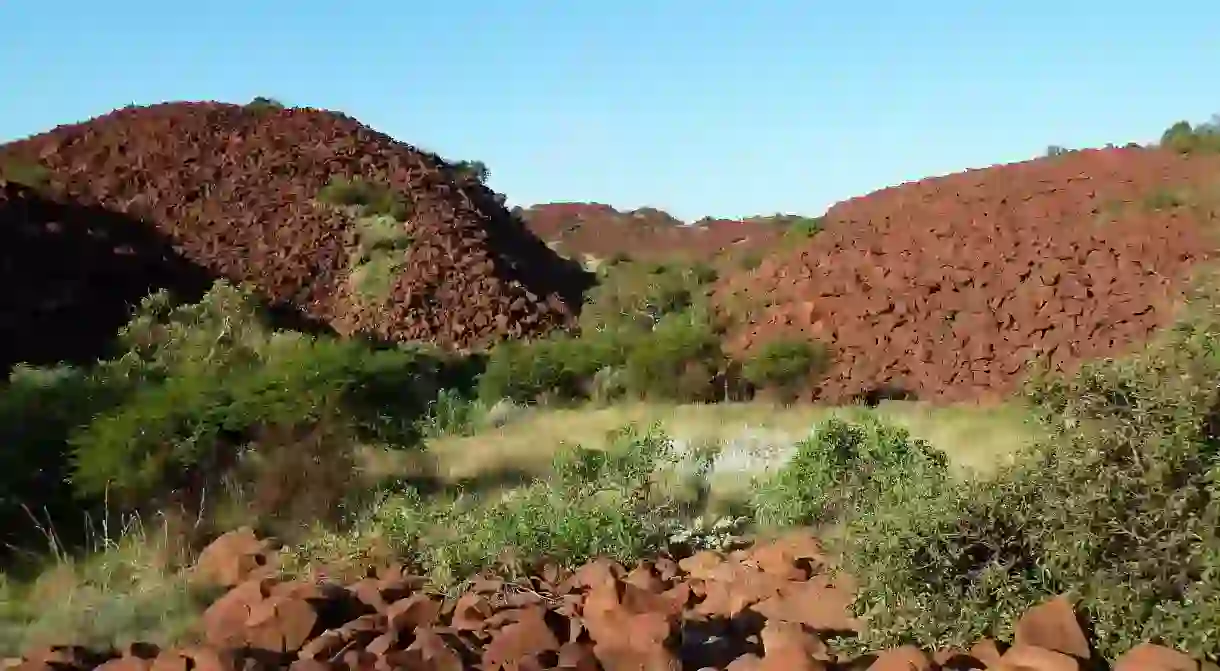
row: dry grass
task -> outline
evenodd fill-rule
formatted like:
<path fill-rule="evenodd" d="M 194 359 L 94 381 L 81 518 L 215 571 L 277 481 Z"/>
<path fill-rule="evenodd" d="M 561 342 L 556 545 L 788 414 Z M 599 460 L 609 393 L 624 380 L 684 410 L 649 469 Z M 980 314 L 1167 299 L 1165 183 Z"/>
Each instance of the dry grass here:
<path fill-rule="evenodd" d="M 512 468 L 540 471 L 546 468 L 556 448 L 564 444 L 579 444 L 589 447 L 604 446 L 609 433 L 630 422 L 645 425 L 659 422 L 667 434 L 674 439 L 695 444 L 727 444 L 750 432 L 764 431 L 774 439 L 800 440 L 819 422 L 833 416 L 845 417 L 863 411 L 853 407 L 782 406 L 760 403 L 670 405 L 637 403 L 598 408 L 535 410 L 502 427 L 466 437 L 444 437 L 431 442 L 427 450 L 437 458 L 439 475 L 453 479 L 474 477 L 483 472 Z M 882 418 L 907 428 L 915 436 L 926 439 L 948 454 L 955 467 L 985 474 L 1029 442 L 1033 435 L 1022 410 L 1014 406 L 935 406 L 923 403 L 894 401 L 881 404 L 876 410 Z M 394 466 L 383 461 L 378 470 Z"/>
<path fill-rule="evenodd" d="M 159 524 L 150 529 L 134 516 L 97 536 L 90 552 L 78 558 L 62 553 L 53 543 L 50 564 L 32 581 L 17 583 L 0 572 L 0 657 L 18 655 L 33 648 L 56 644 L 74 644 L 103 649 L 141 640 L 166 645 L 192 640 L 194 626 L 207 602 L 216 594 L 191 583 L 184 567 L 191 563 L 171 525 Z"/>

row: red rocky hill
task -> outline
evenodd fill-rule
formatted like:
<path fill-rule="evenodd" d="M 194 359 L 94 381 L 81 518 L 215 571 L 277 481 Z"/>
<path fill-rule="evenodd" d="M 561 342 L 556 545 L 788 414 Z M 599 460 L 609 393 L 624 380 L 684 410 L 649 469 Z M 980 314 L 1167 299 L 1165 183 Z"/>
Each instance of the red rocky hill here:
<path fill-rule="evenodd" d="M 683 259 L 693 261 L 709 261 L 720 255 L 767 249 L 779 241 L 785 229 L 782 223 L 766 218 L 739 220 L 705 219 L 688 225 L 660 210 L 646 208 L 623 212 L 608 205 L 593 203 L 550 203 L 531 206 L 520 212 L 532 232 L 564 254 L 608 259 L 618 255 L 644 260 Z"/>
<path fill-rule="evenodd" d="M 135 235 L 120 229 L 143 226 L 189 265 L 212 277 L 254 283 L 272 303 L 293 306 L 310 318 L 345 332 L 365 332 L 394 340 L 423 340 L 464 348 L 500 336 L 531 336 L 569 323 L 579 303 L 586 276 L 553 253 L 497 202 L 493 192 L 452 170 L 436 156 L 381 134 L 342 114 L 312 109 L 286 109 L 205 102 L 176 102 L 119 110 L 0 147 L 0 163 L 42 166 L 50 172 L 46 190 L 77 209 L 104 212 L 111 236 Z M 394 235 L 410 242 L 385 261 L 390 273 L 385 291 L 376 297 L 356 296 L 352 286 L 360 233 L 351 215 L 318 201 L 318 193 L 334 178 L 358 179 L 388 187 L 412 207 L 410 217 Z M 48 246 L 5 246 L 0 254 L 35 266 L 72 264 Z M 8 302 L 0 322 L 14 330 L 36 318 L 29 306 L 54 300 L 41 295 Z M 101 225 L 57 221 L 57 215 L 40 211 L 31 222 L 26 208 L 24 226 Z M 7 291 L 44 292 L 38 283 L 10 284 Z M 0 213 L 7 225 L 19 211 L 7 205 Z M 92 317 L 80 311 L 73 318 L 87 324 Z"/>
<path fill-rule="evenodd" d="M 1140 343 L 1172 317 L 1172 306 L 1196 263 L 1209 257 L 1214 246 L 1205 233 L 1205 222 L 1215 219 L 1220 162 L 1213 157 L 1186 157 L 1164 150 L 1129 148 L 1072 152 L 1059 156 L 965 172 L 892 187 L 834 205 L 826 214 L 827 228 L 798 250 L 766 260 L 757 269 L 727 278 L 718 290 L 720 305 L 741 324 L 733 339 L 733 350 L 748 350 L 783 333 L 827 342 L 836 356 L 835 367 L 815 392 L 822 398 L 837 399 L 895 393 L 922 398 L 961 399 L 1011 390 L 1031 356 L 1042 352 L 1059 368 L 1069 368 L 1083 359 L 1111 355 Z"/>

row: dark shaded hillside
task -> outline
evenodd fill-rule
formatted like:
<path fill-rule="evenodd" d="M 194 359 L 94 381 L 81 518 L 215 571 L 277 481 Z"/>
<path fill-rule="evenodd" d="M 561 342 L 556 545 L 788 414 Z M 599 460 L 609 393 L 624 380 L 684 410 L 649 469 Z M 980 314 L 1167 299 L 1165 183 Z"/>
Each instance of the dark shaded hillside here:
<path fill-rule="evenodd" d="M 14 363 L 51 364 L 64 360 L 83 364 L 101 356 L 119 328 L 129 320 L 133 306 L 150 293 L 162 287 L 187 300 L 196 300 L 212 281 L 207 272 L 179 255 L 162 237 L 138 221 L 96 205 L 82 205 L 49 197 L 25 186 L 0 180 L 0 282 L 6 289 L 0 293 L 0 370 L 7 371 Z"/>
<path fill-rule="evenodd" d="M 453 169 L 436 156 L 381 134 L 342 114 L 312 109 L 233 105 L 211 102 L 176 102 L 120 110 L 0 147 L 0 160 L 37 165 L 49 171 L 48 188 L 88 207 L 95 206 L 149 223 L 167 237 L 182 256 L 214 276 L 255 284 L 272 304 L 297 306 L 308 316 L 345 333 L 362 332 L 393 340 L 424 340 L 461 348 L 499 338 L 533 335 L 570 324 L 588 279 L 530 234 L 481 183 Z M 393 218 L 369 222 L 351 209 L 323 203 L 319 194 L 335 182 L 366 184 L 386 192 L 399 206 Z"/>

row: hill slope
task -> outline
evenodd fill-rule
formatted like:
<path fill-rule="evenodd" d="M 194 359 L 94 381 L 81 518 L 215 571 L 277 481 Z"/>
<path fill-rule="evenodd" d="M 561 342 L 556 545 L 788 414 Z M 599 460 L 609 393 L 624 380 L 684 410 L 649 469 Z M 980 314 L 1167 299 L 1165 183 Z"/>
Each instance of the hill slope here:
<path fill-rule="evenodd" d="M 745 351 L 784 332 L 828 342 L 838 361 L 817 394 L 832 399 L 881 394 L 953 399 L 1012 389 L 1029 357 L 1041 351 L 1061 368 L 1126 349 L 1166 322 L 1175 296 L 1194 263 L 1209 256 L 1210 245 L 1199 222 L 1214 215 L 1216 177 L 1220 166 L 1214 159 L 1187 158 L 1157 149 L 1092 150 L 939 177 L 889 188 L 837 204 L 827 212 L 827 229 L 798 251 L 768 260 L 755 270 L 730 277 L 717 289 L 720 304 L 743 325 L 734 336 L 733 348 Z"/>
<path fill-rule="evenodd" d="M 365 332 L 396 340 L 424 340 L 465 348 L 495 337 L 533 335 L 569 323 L 586 282 L 584 275 L 549 250 L 498 204 L 492 191 L 451 169 L 437 157 L 372 130 L 341 114 L 311 109 L 283 109 L 204 102 L 177 102 L 123 109 L 0 147 L 0 160 L 38 164 L 51 171 L 48 189 L 80 204 L 150 223 L 183 257 L 213 276 L 254 283 L 275 304 L 288 304 L 344 333 Z M 319 193 L 337 177 L 388 188 L 407 208 L 406 221 L 379 220 L 372 231 L 352 211 L 319 202 Z M 361 290 L 361 281 L 379 272 L 378 291 Z M 4 315 L 5 323 L 18 323 L 21 315 Z"/>
<path fill-rule="evenodd" d="M 707 219 L 687 225 L 664 212 L 649 208 L 621 212 L 608 205 L 593 203 L 551 203 L 534 205 L 521 211 L 521 215 L 532 232 L 564 253 L 608 259 L 620 254 L 642 260 L 666 260 L 709 261 L 722 254 L 766 249 L 778 242 L 784 230 L 782 223 L 763 218 L 742 221 Z"/>

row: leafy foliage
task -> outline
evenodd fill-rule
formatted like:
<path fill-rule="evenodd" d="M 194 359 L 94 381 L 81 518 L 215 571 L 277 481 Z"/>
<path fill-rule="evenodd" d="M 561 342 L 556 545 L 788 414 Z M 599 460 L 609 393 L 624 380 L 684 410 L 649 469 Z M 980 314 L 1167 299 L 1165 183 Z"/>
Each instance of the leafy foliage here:
<path fill-rule="evenodd" d="M 858 423 L 833 418 L 819 426 L 809 438 L 799 443 L 794 457 L 773 477 L 757 484 L 751 503 L 757 522 L 765 526 L 823 525 L 861 518 L 870 514 L 874 507 L 901 496 L 905 501 L 908 491 L 939 488 L 946 481 L 948 458 L 925 441 L 911 437 L 906 430 L 882 422 L 873 415 L 866 413 Z"/>
<path fill-rule="evenodd" d="M 1209 122 L 1193 126 L 1189 121 L 1179 121 L 1167 129 L 1163 134 L 1161 140 L 1161 145 L 1173 151 L 1184 154 L 1199 153 L 1213 153 L 1220 152 L 1220 115 L 1217 115 Z"/>
<path fill-rule="evenodd" d="M 1093 625 L 1099 649 L 1111 656 L 1144 640 L 1160 640 L 1198 656 L 1220 653 L 1220 643 L 1210 633 L 1220 628 L 1220 485 L 1220 461 L 1216 431 L 1220 401 L 1220 302 L 1212 289 L 1197 294 L 1186 317 L 1169 333 L 1140 353 L 1123 359 L 1089 364 L 1073 377 L 1035 376 L 1027 392 L 1050 436 L 993 480 L 954 487 L 917 505 L 901 504 L 855 523 L 851 570 L 864 581 L 858 607 L 870 618 L 867 646 L 909 641 L 931 646 L 963 642 L 991 632 L 1006 638 L 1018 612 L 1051 595 L 1067 591 L 1076 597 Z"/>
<path fill-rule="evenodd" d="M 643 432 L 629 426 L 616 435 L 607 450 L 590 450 L 575 446 L 564 448 L 555 456 L 553 479 L 538 479 L 526 487 L 499 498 L 484 500 L 466 497 L 426 500 L 413 490 L 387 493 L 358 517 L 348 531 L 319 536 L 290 553 L 287 563 L 291 570 L 305 570 L 315 561 L 334 564 L 366 562 L 368 548 L 380 546 L 383 557 L 406 561 L 426 571 L 439 585 L 454 585 L 488 568 L 517 575 L 546 560 L 571 567 L 601 555 L 628 562 L 657 550 L 663 541 L 675 508 L 656 488 L 656 474 L 674 461 L 669 439 L 655 429 Z"/>
<path fill-rule="evenodd" d="M 623 261 L 603 273 L 603 282 L 592 291 L 581 315 L 581 335 L 560 334 L 529 342 L 506 342 L 492 349 L 481 383 L 481 397 L 488 402 L 504 397 L 523 403 L 538 400 L 610 400 L 629 394 L 638 398 L 677 400 L 710 400 L 714 395 L 716 378 L 725 364 L 706 300 L 707 285 L 717 277 L 710 267 Z"/>
<path fill-rule="evenodd" d="M 41 164 L 16 158 L 6 158 L 0 157 L 0 181 L 7 181 L 23 185 L 29 188 L 39 190 L 48 186 L 52 176 L 51 171 Z"/>
<path fill-rule="evenodd" d="M 387 185 L 375 183 L 359 178 L 349 178 L 335 175 L 322 189 L 318 195 L 318 200 L 324 203 L 341 207 L 352 207 L 357 209 L 360 216 L 365 217 L 385 216 L 400 222 L 407 222 L 413 214 L 413 205 L 404 194 L 395 191 Z"/>
<path fill-rule="evenodd" d="M 764 344 L 751 354 L 743 364 L 742 371 L 743 377 L 752 384 L 761 388 L 774 388 L 787 395 L 815 376 L 825 372 L 830 360 L 828 351 L 825 347 L 803 339 L 777 339 Z"/>

